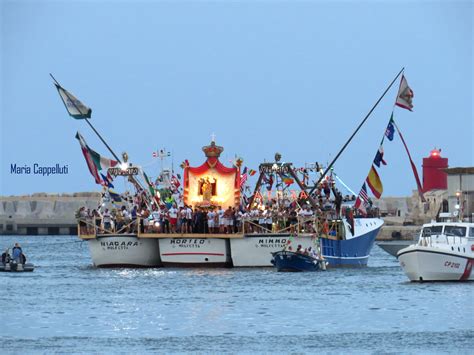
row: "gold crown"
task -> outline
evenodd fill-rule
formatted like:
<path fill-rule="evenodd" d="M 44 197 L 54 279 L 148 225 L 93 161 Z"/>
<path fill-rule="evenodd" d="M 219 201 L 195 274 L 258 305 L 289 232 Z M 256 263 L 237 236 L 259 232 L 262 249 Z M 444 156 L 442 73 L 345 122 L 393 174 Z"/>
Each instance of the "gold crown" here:
<path fill-rule="evenodd" d="M 211 157 L 219 157 L 222 152 L 223 152 L 224 148 L 220 146 L 217 146 L 213 140 L 210 145 L 206 146 L 205 145 L 202 149 L 206 156 L 206 157 L 210 158 Z"/>

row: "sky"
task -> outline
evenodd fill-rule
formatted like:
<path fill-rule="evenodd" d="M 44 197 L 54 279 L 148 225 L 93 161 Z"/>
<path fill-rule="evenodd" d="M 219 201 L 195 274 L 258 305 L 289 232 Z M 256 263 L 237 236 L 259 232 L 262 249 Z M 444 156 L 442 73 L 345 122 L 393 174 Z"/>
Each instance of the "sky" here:
<path fill-rule="evenodd" d="M 358 191 L 368 172 L 392 111 L 421 175 L 422 160 L 436 146 L 452 166 L 474 166 L 473 119 L 473 3 L 468 1 L 85 1 L 0 0 L 1 153 L 0 195 L 16 195 L 40 192 L 58 193 L 99 190 L 88 170 L 75 135 L 79 130 L 94 151 L 111 156 L 85 122 L 69 117 L 49 76 L 53 74 L 59 82 L 93 110 L 91 122 L 119 155 L 125 150 L 133 163 L 143 166 L 150 176 L 157 176 L 159 162 L 151 156 L 153 151 L 164 147 L 173 153 L 173 164 L 178 173 L 181 161 L 188 159 L 193 167 L 205 161 L 201 146 L 208 145 L 214 132 L 217 143 L 225 148 L 221 159 L 227 166 L 235 156 L 243 157 L 244 165 L 257 170 L 259 163 L 272 160 L 275 152 L 281 153 L 284 161 L 299 167 L 308 162 L 330 162 L 402 67 L 415 96 L 413 112 L 393 107 L 399 85 L 397 81 L 335 164 L 335 171 L 353 190 Z M 385 196 L 408 196 L 416 186 L 406 153 L 398 137 L 384 144 L 386 166 L 379 170 Z M 41 166 L 68 165 L 68 175 L 12 174 L 11 165 L 32 167 L 35 163 Z"/>

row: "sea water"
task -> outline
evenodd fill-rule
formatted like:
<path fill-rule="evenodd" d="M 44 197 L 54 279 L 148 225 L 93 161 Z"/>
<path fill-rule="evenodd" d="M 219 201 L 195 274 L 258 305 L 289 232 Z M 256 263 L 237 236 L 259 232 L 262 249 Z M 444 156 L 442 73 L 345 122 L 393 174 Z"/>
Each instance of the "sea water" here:
<path fill-rule="evenodd" d="M 474 283 L 410 283 L 394 258 L 374 245 L 367 269 L 332 269 L 325 272 L 305 273 L 279 273 L 270 268 L 218 269 L 197 268 L 193 269 L 159 268 L 153 269 L 99 269 L 92 267 L 87 244 L 71 236 L 29 236 L 24 237 L 0 237 L 0 248 L 4 249 L 19 241 L 28 258 L 36 267 L 33 273 L 0 273 L 2 288 L 0 315 L 2 319 L 0 345 L 1 353 L 141 353 L 148 352 L 171 353 L 353 353 L 472 353 L 474 346 Z"/>

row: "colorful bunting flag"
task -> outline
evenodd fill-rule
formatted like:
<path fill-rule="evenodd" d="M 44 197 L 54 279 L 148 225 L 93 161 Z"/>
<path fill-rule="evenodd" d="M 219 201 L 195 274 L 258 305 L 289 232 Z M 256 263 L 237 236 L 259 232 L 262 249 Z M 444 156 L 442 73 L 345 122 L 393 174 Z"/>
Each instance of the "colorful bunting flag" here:
<path fill-rule="evenodd" d="M 102 178 L 104 186 L 108 187 L 109 188 L 114 188 L 114 186 L 111 182 L 111 181 L 108 176 L 103 175 L 105 174 L 100 173 L 100 175 Z"/>
<path fill-rule="evenodd" d="M 385 136 L 387 137 L 389 141 L 392 141 L 394 138 L 395 129 L 393 123 L 394 123 L 393 116 L 393 111 L 392 114 L 388 124 L 385 132 Z"/>
<path fill-rule="evenodd" d="M 292 185 L 294 183 L 294 179 L 290 177 L 283 177 L 282 179 L 284 183 L 288 186 Z"/>
<path fill-rule="evenodd" d="M 383 186 L 379 176 L 376 170 L 373 165 L 372 165 L 369 173 L 366 179 L 366 181 L 372 192 L 378 200 L 381 196 L 383 192 Z"/>
<path fill-rule="evenodd" d="M 242 172 L 240 178 L 240 186 L 241 190 L 242 188 L 245 184 L 247 180 L 248 176 L 247 171 L 247 167 L 245 167 Z"/>
<path fill-rule="evenodd" d="M 396 103 L 394 103 L 398 106 L 408 110 L 412 111 L 413 106 L 412 102 L 414 95 L 413 91 L 411 89 L 408 85 L 406 78 L 402 74 L 399 90 L 397 96 Z"/>
<path fill-rule="evenodd" d="M 249 169 L 249 173 L 248 171 L 249 176 L 254 176 L 255 175 L 257 171 L 253 170 L 254 169 Z"/>
<path fill-rule="evenodd" d="M 379 148 L 374 159 L 374 164 L 378 167 L 380 168 L 380 164 L 387 165 L 387 164 L 383 158 L 384 153 L 382 144 Z"/>

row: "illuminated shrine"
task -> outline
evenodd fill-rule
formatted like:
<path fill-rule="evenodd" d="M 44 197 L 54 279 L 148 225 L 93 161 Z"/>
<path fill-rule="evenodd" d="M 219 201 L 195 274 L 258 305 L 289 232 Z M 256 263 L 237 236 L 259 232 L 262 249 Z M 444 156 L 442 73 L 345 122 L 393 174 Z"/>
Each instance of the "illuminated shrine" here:
<path fill-rule="evenodd" d="M 190 167 L 187 160 L 183 163 L 184 173 L 184 181 L 183 185 L 184 189 L 183 197 L 185 205 L 190 205 L 194 207 L 214 207 L 221 206 L 223 210 L 230 207 L 238 207 L 240 202 L 240 170 L 241 160 L 237 160 L 236 166 L 230 167 L 224 166 L 219 160 L 219 155 L 223 152 L 224 148 L 215 144 L 213 140 L 210 145 L 202 147 L 202 149 L 207 159 L 201 166 L 195 167 Z"/>

